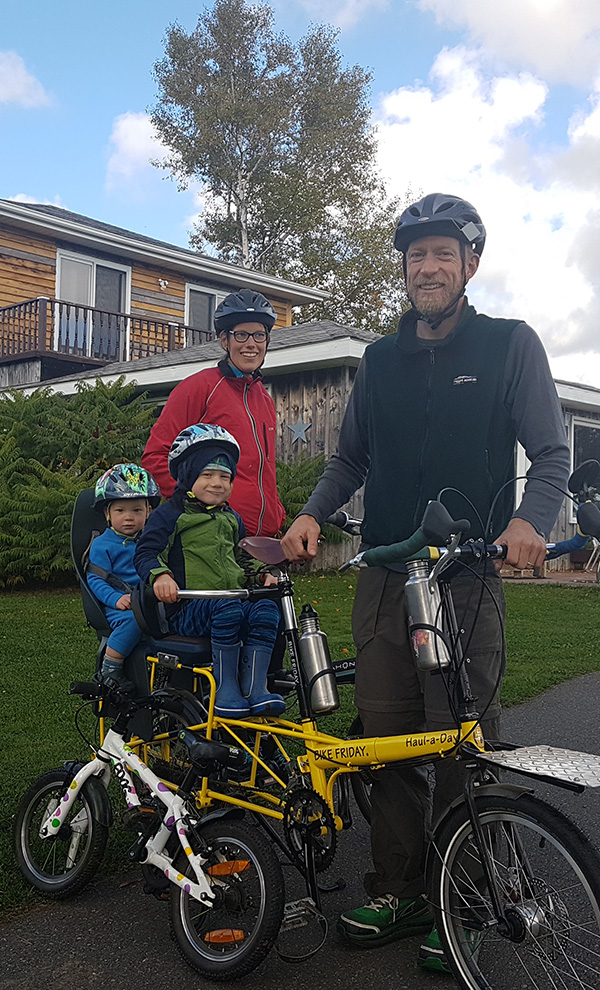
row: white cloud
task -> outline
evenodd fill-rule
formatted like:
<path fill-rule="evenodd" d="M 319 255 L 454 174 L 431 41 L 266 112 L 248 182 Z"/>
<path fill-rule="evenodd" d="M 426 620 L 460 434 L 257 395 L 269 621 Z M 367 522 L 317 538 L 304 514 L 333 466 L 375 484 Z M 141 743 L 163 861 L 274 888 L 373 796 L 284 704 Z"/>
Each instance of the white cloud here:
<path fill-rule="evenodd" d="M 536 151 L 538 132 L 543 127 L 547 85 L 528 74 L 485 77 L 482 60 L 475 52 L 460 48 L 441 51 L 434 64 L 428 85 L 401 88 L 383 97 L 379 111 L 380 163 L 392 193 L 402 193 L 409 187 L 425 192 L 436 191 L 461 194 L 478 208 L 489 233 L 482 264 L 468 292 L 478 308 L 493 315 L 522 317 L 539 332 L 551 356 L 571 372 L 570 379 L 600 384 L 600 181 L 597 164 L 600 157 L 599 99 L 592 97 L 587 112 L 575 116 L 560 148 Z M 573 355 L 580 355 L 581 367 L 575 375 Z M 586 356 L 590 351 L 599 357 L 594 363 Z"/>
<path fill-rule="evenodd" d="M 129 187 L 138 182 L 145 171 L 148 175 L 155 171 L 149 159 L 158 160 L 165 156 L 166 150 L 158 138 L 149 118 L 145 113 L 128 111 L 115 118 L 110 138 L 111 152 L 107 165 L 106 186 L 110 191 L 123 186 Z"/>
<path fill-rule="evenodd" d="M 390 6 L 391 0 L 299 0 L 300 6 L 304 8 L 311 17 L 315 17 L 321 22 L 330 23 L 342 29 L 350 28 L 374 11 L 387 10 Z"/>
<path fill-rule="evenodd" d="M 35 197 L 25 193 L 20 193 L 6 198 L 10 201 L 19 202 L 29 204 L 37 204 L 52 205 L 67 209 L 64 204 L 60 200 L 60 196 L 56 195 L 52 200 L 45 198 Z"/>
<path fill-rule="evenodd" d="M 472 40 L 484 46 L 487 52 L 501 59 L 531 68 L 550 82 L 561 82 L 590 85 L 595 79 L 600 67 L 600 5 L 597 0 L 418 0 L 419 9 L 433 13 L 440 24 L 461 28 L 466 26 Z"/>
<path fill-rule="evenodd" d="M 14 104 L 26 108 L 30 108 L 51 105 L 51 99 L 40 82 L 27 71 L 23 60 L 15 51 L 0 51 L 0 103 Z"/>

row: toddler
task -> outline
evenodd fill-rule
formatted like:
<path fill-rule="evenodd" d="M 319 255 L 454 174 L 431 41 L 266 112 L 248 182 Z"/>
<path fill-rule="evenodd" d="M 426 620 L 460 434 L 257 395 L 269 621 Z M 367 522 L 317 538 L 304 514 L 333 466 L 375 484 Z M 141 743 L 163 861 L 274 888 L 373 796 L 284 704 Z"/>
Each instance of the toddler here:
<path fill-rule="evenodd" d="M 105 613 L 112 630 L 107 643 L 100 677 L 104 683 L 122 690 L 130 690 L 134 687 L 124 674 L 124 659 L 138 643 L 141 633 L 131 609 L 131 590 L 138 585 L 140 580 L 133 563 L 136 543 L 152 508 L 160 502 L 160 494 L 156 482 L 146 470 L 134 464 L 117 464 L 104 473 L 95 485 L 95 507 L 105 515 L 107 529 L 91 543 L 86 573 L 90 589 L 105 607 Z"/>

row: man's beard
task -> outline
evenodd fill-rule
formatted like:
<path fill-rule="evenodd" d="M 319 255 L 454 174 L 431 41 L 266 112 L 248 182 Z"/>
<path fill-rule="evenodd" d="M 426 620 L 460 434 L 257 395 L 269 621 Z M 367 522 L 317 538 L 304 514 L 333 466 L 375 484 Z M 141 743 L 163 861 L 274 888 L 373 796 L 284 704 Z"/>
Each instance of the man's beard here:
<path fill-rule="evenodd" d="M 462 291 L 458 288 L 447 285 L 443 285 L 435 294 L 417 290 L 408 294 L 409 299 L 412 305 L 417 312 L 429 318 L 434 318 L 440 315 L 461 297 Z M 417 294 L 420 300 L 417 302 Z"/>

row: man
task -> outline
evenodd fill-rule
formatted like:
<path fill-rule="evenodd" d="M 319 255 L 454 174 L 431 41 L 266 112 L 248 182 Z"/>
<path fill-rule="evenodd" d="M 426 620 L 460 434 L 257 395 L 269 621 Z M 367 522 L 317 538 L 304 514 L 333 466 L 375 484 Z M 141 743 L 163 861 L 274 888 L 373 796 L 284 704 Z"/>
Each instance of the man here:
<path fill-rule="evenodd" d="M 439 495 L 454 518 L 469 518 L 472 534 L 507 546 L 507 563 L 519 568 L 542 566 L 545 544 L 560 507 L 569 469 L 569 458 L 561 412 L 544 350 L 533 330 L 522 321 L 493 319 L 477 313 L 464 296 L 466 284 L 477 273 L 486 231 L 474 207 L 458 197 L 432 193 L 407 209 L 398 222 L 394 244 L 403 254 L 404 279 L 412 308 L 401 318 L 397 332 L 369 346 L 360 365 L 340 432 L 339 447 L 309 500 L 281 543 L 289 560 L 315 557 L 321 522 L 364 483 L 363 548 L 405 540 L 418 526 L 427 502 Z M 422 932 L 431 932 L 419 952 L 423 968 L 447 969 L 424 894 L 425 835 L 432 816 L 430 783 L 423 767 L 385 769 L 374 776 L 371 842 L 374 870 L 364 878 L 369 902 L 340 916 L 340 934 L 356 945 L 371 946 Z M 418 675 L 408 640 L 404 607 L 405 574 L 398 568 L 375 567 L 360 572 L 353 612 L 353 634 L 357 648 L 356 699 L 366 737 L 445 728 L 452 723 L 442 677 Z M 473 594 L 473 576 L 457 576 L 452 585 L 459 621 L 469 641 L 469 674 L 487 740 L 498 739 L 503 646 L 499 617 L 505 610 L 499 574 L 488 576 L 474 632 L 473 621 L 480 594 Z M 437 816 L 463 790 L 458 767 L 450 761 L 437 765 L 433 815 Z M 514 512 L 514 444 L 518 437 L 531 463 L 522 500 Z"/>

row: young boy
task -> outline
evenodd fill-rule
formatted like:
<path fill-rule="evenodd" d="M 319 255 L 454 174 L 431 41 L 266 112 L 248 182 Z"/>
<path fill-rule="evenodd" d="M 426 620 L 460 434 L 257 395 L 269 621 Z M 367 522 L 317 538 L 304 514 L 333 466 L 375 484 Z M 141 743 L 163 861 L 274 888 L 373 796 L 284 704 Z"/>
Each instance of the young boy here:
<path fill-rule="evenodd" d="M 279 714 L 286 708 L 282 696 L 267 691 L 266 676 L 280 619 L 279 610 L 274 601 L 265 599 L 255 602 L 227 599 L 192 600 L 180 608 L 176 607 L 179 589 L 224 590 L 240 588 L 256 580 L 257 564 L 236 545 L 247 534 L 242 519 L 228 504 L 239 458 L 239 447 L 235 438 L 222 427 L 202 423 L 187 427 L 173 441 L 168 458 L 169 470 L 177 485 L 172 497 L 153 513 L 138 542 L 134 562 L 142 581 L 151 584 L 157 599 L 167 604 L 171 632 L 184 636 L 210 635 L 213 667 L 217 688 L 215 712 L 223 717 L 240 718 L 248 715 Z M 265 584 L 273 583 L 275 579 L 268 574 Z"/>
<path fill-rule="evenodd" d="M 138 585 L 140 580 L 133 563 L 136 541 L 145 524 L 152 507 L 160 503 L 160 493 L 156 482 L 146 470 L 134 464 L 117 464 L 104 473 L 96 483 L 94 505 L 106 517 L 107 529 L 91 543 L 87 568 L 87 578 L 90 589 L 104 605 L 106 616 L 112 631 L 107 643 L 103 665 L 100 674 L 102 681 L 110 686 L 129 691 L 133 686 L 125 676 L 123 666 L 125 658 L 140 640 L 141 633 L 131 609 L 131 590 Z"/>

